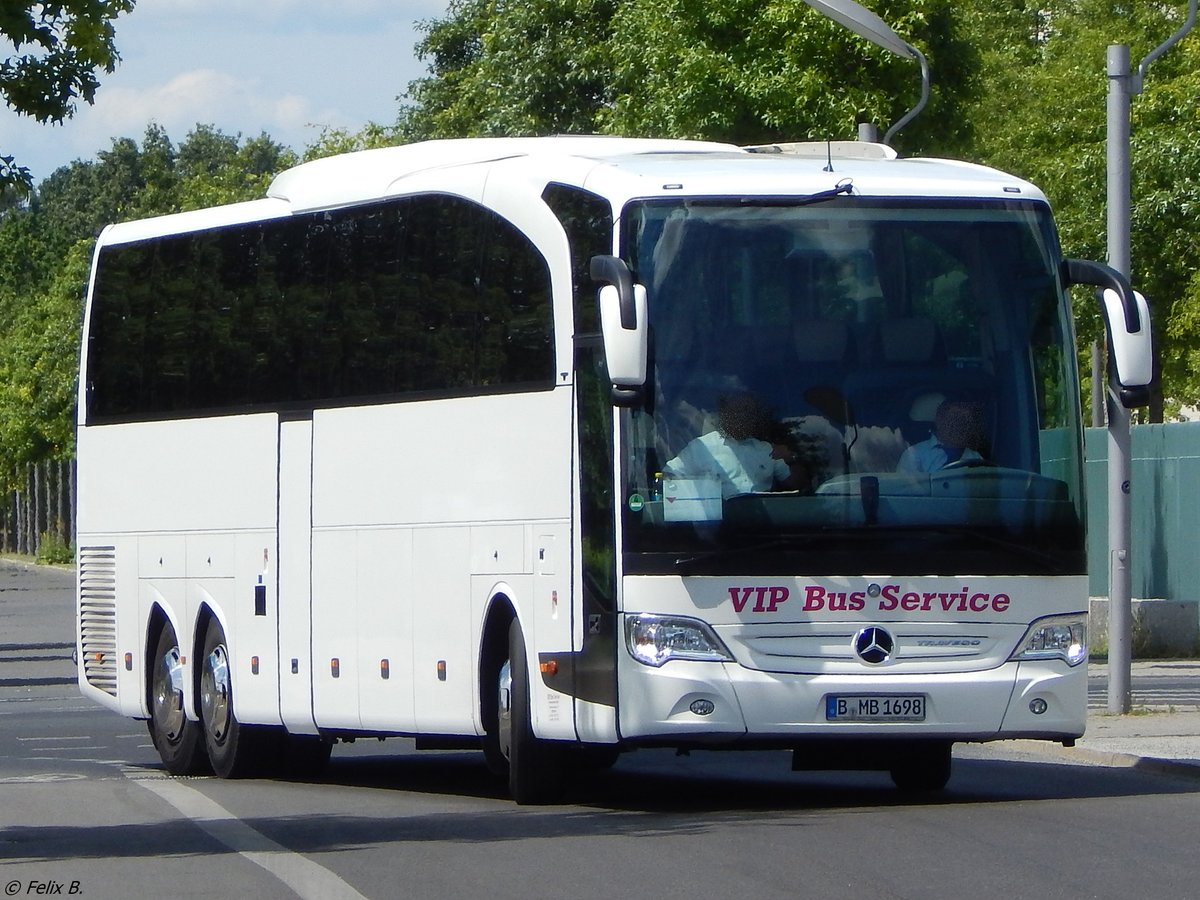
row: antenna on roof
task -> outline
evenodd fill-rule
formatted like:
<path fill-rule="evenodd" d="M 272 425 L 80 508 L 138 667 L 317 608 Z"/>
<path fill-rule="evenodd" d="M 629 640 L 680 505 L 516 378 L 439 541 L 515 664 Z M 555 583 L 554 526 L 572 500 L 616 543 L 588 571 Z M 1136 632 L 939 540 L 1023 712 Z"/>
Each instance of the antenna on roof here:
<path fill-rule="evenodd" d="M 926 58 L 918 49 L 906 42 L 879 17 L 853 0 L 804 0 L 807 4 L 860 36 L 893 53 L 917 60 L 920 66 L 922 79 L 922 90 L 921 97 L 917 104 L 886 132 L 883 142 L 890 144 L 892 137 L 917 116 L 924 108 L 928 100 L 930 91 L 930 73 Z"/>
<path fill-rule="evenodd" d="M 822 171 L 829 172 L 834 172 L 832 161 L 832 143 L 830 139 L 827 139 L 827 164 Z"/>

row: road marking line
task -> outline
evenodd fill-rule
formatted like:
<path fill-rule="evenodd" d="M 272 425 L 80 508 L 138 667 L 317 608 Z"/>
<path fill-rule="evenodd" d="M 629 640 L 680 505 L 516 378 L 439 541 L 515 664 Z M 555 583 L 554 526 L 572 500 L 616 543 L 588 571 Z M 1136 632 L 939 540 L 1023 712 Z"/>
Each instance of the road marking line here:
<path fill-rule="evenodd" d="M 40 742 L 63 741 L 80 741 L 93 740 L 93 736 L 53 736 L 49 737 L 43 736 L 41 737 L 17 737 L 16 740 L 24 742 Z"/>
<path fill-rule="evenodd" d="M 238 818 L 202 793 L 177 781 L 169 779 L 157 780 L 138 778 L 132 780 L 163 799 L 217 841 L 273 875 L 305 900 L 324 900 L 329 897 L 344 900 L 367 900 L 364 896 L 330 870 L 270 839 Z"/>

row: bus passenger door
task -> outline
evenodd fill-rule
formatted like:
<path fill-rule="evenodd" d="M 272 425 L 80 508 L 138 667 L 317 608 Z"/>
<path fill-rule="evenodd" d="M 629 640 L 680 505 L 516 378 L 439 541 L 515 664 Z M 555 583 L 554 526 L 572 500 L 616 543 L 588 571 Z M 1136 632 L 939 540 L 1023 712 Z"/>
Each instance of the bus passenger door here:
<path fill-rule="evenodd" d="M 578 454 L 574 474 L 579 487 L 574 528 L 576 536 L 575 551 L 579 555 L 573 636 L 575 657 L 575 712 L 578 738 L 586 742 L 611 743 L 618 739 L 617 713 L 617 658 L 616 575 L 613 434 L 613 412 L 611 386 L 599 346 L 580 343 L 576 355 L 575 411 Z"/>
<path fill-rule="evenodd" d="M 311 419 L 287 420 L 281 418 L 279 429 L 277 556 L 278 562 L 279 682 L 280 716 L 288 732 L 315 734 L 317 730 L 313 714 L 312 691 L 312 595 L 311 572 L 312 544 L 312 470 L 313 424 Z"/>

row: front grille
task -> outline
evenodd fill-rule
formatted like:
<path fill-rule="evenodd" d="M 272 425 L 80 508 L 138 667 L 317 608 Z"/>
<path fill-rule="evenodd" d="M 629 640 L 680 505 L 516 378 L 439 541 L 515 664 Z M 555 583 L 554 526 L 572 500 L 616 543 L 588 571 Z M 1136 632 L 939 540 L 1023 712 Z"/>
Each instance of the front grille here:
<path fill-rule="evenodd" d="M 81 662 L 87 683 L 113 696 L 117 697 L 116 579 L 115 548 L 111 546 L 80 547 L 79 556 L 79 631 L 81 643 Z"/>
<path fill-rule="evenodd" d="M 863 627 L 875 623 L 819 623 L 725 626 L 716 629 L 741 665 L 760 671 L 799 674 L 864 674 L 868 672 L 902 674 L 929 674 L 986 670 L 1004 664 L 1024 630 L 1023 626 L 988 624 L 968 626 L 958 623 L 880 623 L 894 640 L 894 650 L 881 666 L 858 656 L 855 650 L 856 637 Z"/>

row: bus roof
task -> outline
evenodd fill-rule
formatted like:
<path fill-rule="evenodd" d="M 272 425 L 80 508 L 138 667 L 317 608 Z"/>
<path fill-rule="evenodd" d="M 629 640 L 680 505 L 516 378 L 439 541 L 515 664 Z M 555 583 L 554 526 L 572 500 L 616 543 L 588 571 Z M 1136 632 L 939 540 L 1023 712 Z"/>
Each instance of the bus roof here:
<path fill-rule="evenodd" d="M 278 175 L 267 194 L 286 201 L 297 211 L 362 202 L 407 191 L 404 181 L 427 179 L 436 172 L 452 183 L 450 170 L 485 165 L 515 173 L 526 171 L 540 179 L 576 184 L 602 194 L 619 206 L 632 197 L 694 195 L 802 195 L 829 189 L 847 178 L 854 182 L 854 193 L 862 195 L 1046 199 L 1036 187 L 1013 176 L 982 166 L 950 160 L 900 159 L 889 146 L 859 142 L 788 143 L 745 148 L 715 142 L 588 136 L 560 136 L 539 138 L 493 138 L 432 141 L 341 155 L 308 162 Z"/>
<path fill-rule="evenodd" d="M 1041 191 L 1028 182 L 984 166 L 949 160 L 900 158 L 886 145 L 855 142 L 788 143 L 747 148 L 716 142 L 598 136 L 560 136 L 533 138 L 492 138 L 441 140 L 354 152 L 311 161 L 286 170 L 274 179 L 264 199 L 110 226 L 101 237 L 104 245 L 286 216 L 301 212 L 349 206 L 413 192 L 444 190 L 472 197 L 491 176 L 527 181 L 538 193 L 548 180 L 574 185 L 606 197 L 617 210 L 633 198 L 697 196 L 807 196 L 850 182 L 858 196 L 1046 200 Z"/>

